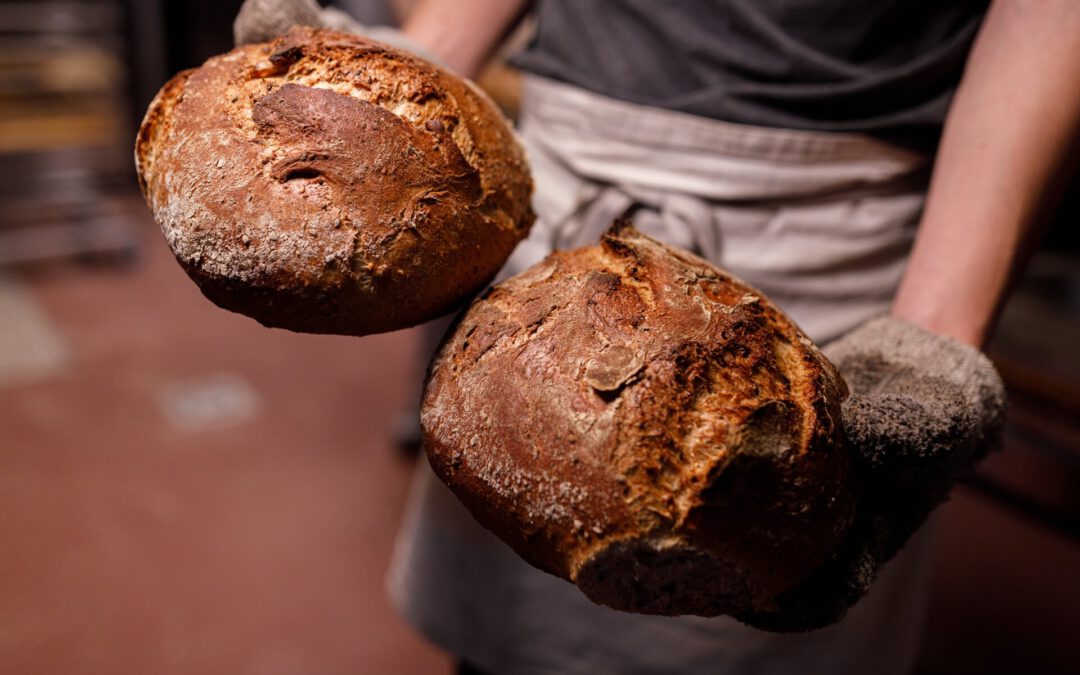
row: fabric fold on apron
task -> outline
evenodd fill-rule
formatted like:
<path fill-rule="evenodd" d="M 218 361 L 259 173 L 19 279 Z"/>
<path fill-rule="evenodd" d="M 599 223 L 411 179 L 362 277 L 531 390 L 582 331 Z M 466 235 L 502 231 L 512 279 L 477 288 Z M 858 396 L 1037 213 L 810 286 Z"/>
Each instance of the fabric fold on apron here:
<path fill-rule="evenodd" d="M 857 134 L 829 134 L 738 125 L 612 100 L 562 83 L 526 76 L 521 131 L 538 188 L 533 202 L 539 217 L 533 233 L 512 258 L 503 276 L 521 271 L 551 251 L 593 244 L 616 218 L 631 216 L 638 228 L 650 236 L 693 251 L 757 287 L 786 309 L 814 339 L 825 342 L 854 327 L 862 318 L 885 310 L 898 284 L 921 210 L 930 162 L 926 156 Z"/>

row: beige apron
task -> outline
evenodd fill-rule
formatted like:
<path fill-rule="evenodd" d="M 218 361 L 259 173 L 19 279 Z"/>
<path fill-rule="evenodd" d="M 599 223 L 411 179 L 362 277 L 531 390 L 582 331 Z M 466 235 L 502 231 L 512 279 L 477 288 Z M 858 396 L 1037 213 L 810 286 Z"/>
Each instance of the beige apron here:
<path fill-rule="evenodd" d="M 812 338 L 823 344 L 887 308 L 899 282 L 923 202 L 928 162 L 923 156 L 858 135 L 813 133 L 736 125 L 622 102 L 552 81 L 528 77 L 520 126 L 536 182 L 537 225 L 504 269 L 503 276 L 521 271 L 554 249 L 593 244 L 615 217 L 629 216 L 645 233 L 695 251 L 762 290 L 797 321 Z M 390 591 L 402 615 L 435 643 L 483 670 L 498 674 L 777 673 L 905 673 L 917 655 L 930 537 L 926 527 L 886 569 L 869 595 L 839 624 L 807 634 L 777 635 L 748 628 L 730 619 L 648 617 L 621 613 L 590 603 L 574 586 L 530 567 L 478 524 L 422 462 L 416 476 L 389 577 Z"/>

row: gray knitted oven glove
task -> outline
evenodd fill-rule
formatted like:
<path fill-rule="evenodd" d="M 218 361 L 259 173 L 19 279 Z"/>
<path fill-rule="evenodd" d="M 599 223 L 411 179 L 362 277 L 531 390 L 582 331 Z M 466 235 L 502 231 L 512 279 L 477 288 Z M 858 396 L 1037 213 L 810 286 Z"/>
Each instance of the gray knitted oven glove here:
<path fill-rule="evenodd" d="M 835 623 L 868 591 L 881 567 L 893 557 L 949 492 L 999 440 L 1005 397 L 1002 381 L 988 358 L 975 348 L 929 332 L 903 320 L 885 317 L 871 320 L 823 349 L 847 381 L 852 396 L 842 405 L 844 430 L 856 477 L 861 488 L 857 515 L 844 546 L 825 567 L 799 586 L 779 597 L 776 611 L 744 613 L 736 618 L 756 628 L 779 632 L 807 631 Z"/>
<path fill-rule="evenodd" d="M 314 0 L 245 0 L 233 24 L 234 42 L 238 45 L 268 41 L 286 33 L 293 26 L 307 26 L 319 28 L 328 28 L 358 34 L 414 54 L 434 63 L 439 63 L 432 55 L 396 29 L 388 26 L 365 26 L 337 8 L 323 8 Z"/>

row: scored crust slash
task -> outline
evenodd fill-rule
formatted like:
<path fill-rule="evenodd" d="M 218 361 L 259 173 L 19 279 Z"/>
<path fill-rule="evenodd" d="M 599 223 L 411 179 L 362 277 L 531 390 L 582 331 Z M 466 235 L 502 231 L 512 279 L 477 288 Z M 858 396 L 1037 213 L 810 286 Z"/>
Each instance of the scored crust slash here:
<path fill-rule="evenodd" d="M 623 610 L 643 613 L 716 615 L 771 607 L 775 598 L 816 571 L 841 542 L 853 516 L 853 491 L 841 437 L 840 404 L 847 392 L 840 375 L 794 324 L 755 290 L 696 257 L 661 244 L 619 222 L 596 246 L 553 254 L 533 268 L 496 286 L 473 304 L 433 361 L 421 411 L 425 445 L 434 469 L 479 520 L 533 565 L 576 583 L 591 600 Z"/>
<path fill-rule="evenodd" d="M 273 42 L 243 46 L 178 75 L 163 87 L 147 112 L 135 148 L 140 186 L 177 259 L 207 297 L 220 306 L 253 317 L 266 325 L 305 332 L 361 335 L 394 330 L 428 321 L 464 303 L 492 279 L 519 240 L 527 235 L 534 218 L 529 204 L 532 186 L 523 150 L 493 102 L 461 78 L 408 54 L 355 35 L 297 27 Z"/>

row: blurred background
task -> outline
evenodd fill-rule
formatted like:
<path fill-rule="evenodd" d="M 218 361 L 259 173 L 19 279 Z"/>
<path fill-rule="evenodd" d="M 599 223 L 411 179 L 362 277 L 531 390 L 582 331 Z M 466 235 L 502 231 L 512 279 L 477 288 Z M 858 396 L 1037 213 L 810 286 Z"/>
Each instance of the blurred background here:
<path fill-rule="evenodd" d="M 204 299 L 174 261 L 137 192 L 131 158 L 134 133 L 150 99 L 167 77 L 231 47 L 231 23 L 241 0 L 0 1 L 0 673 L 450 673 L 450 661 L 415 634 L 392 612 L 382 585 L 414 457 L 396 448 L 396 422 L 416 397 L 415 331 L 359 339 L 290 334 L 217 309 Z M 1080 619 L 1080 187 L 1074 186 L 1008 304 L 991 352 L 1011 391 L 1005 447 L 941 510 L 937 554 L 920 673 L 1075 672 L 1075 636 Z M 337 2 L 367 24 L 394 23 L 412 4 L 406 0 Z M 496 63 L 480 80 L 512 114 L 517 103 L 514 72 Z"/>

